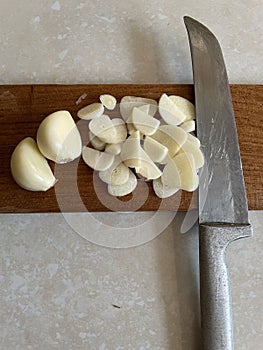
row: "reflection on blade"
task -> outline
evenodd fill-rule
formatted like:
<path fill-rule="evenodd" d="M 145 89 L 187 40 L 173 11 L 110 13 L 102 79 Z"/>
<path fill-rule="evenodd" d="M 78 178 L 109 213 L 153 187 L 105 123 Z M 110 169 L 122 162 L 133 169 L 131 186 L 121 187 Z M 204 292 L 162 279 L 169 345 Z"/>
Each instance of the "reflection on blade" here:
<path fill-rule="evenodd" d="M 244 182 L 233 109 L 227 75 L 223 57 L 219 43 L 212 33 L 200 23 L 189 17 L 184 18 L 189 37 L 194 75 L 197 128 L 197 135 L 201 142 L 203 151 L 205 158 L 205 167 L 200 171 L 199 202 L 199 223 L 210 222 L 248 223 L 248 212 Z"/>

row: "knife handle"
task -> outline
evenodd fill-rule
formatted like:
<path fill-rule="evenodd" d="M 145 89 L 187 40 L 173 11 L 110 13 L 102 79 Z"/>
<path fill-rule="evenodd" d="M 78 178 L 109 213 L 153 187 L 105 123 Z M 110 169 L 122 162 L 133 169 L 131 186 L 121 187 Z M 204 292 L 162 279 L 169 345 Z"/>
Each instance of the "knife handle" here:
<path fill-rule="evenodd" d="M 251 236 L 251 225 L 240 225 L 220 223 L 218 224 L 201 224 L 199 227 L 199 233 L 200 287 L 201 317 L 201 326 L 202 350 L 234 350 L 232 324 L 231 295 L 227 267 L 225 261 L 225 251 L 228 244 L 237 239 L 245 237 Z"/>

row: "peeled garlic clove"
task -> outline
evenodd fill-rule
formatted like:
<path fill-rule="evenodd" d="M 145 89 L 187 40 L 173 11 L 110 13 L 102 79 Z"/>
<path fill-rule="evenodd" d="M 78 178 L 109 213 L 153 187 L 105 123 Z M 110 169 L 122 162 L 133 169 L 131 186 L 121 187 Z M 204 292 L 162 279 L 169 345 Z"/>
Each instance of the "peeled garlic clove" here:
<path fill-rule="evenodd" d="M 95 149 L 101 151 L 105 149 L 106 143 L 102 141 L 90 131 L 89 132 L 89 138 L 90 142 Z"/>
<path fill-rule="evenodd" d="M 187 135 L 187 140 L 190 142 L 194 143 L 194 145 L 196 145 L 198 147 L 202 146 L 201 145 L 200 140 L 196 137 L 193 135 L 189 133 Z"/>
<path fill-rule="evenodd" d="M 39 150 L 35 141 L 31 138 L 27 137 L 20 142 L 16 147 L 12 155 L 10 164 L 11 168 L 11 172 L 14 179 L 19 186 L 27 190 L 34 191 L 46 191 L 50 188 L 53 187 L 56 182 L 56 180 L 49 166 L 47 161 Z"/>
<path fill-rule="evenodd" d="M 113 143 L 119 143 L 125 141 L 127 137 L 127 132 L 126 123 L 122 120 L 124 119 L 118 118 L 114 118 L 113 117 L 112 122 L 115 127 L 116 131 L 116 135 Z"/>
<path fill-rule="evenodd" d="M 195 121 L 193 120 L 190 120 L 186 121 L 179 126 L 185 131 L 188 132 L 193 132 L 195 129 Z"/>
<path fill-rule="evenodd" d="M 154 100 L 140 97 L 132 96 L 125 96 L 121 99 L 120 106 L 120 112 L 122 117 L 125 121 L 132 115 L 132 111 L 134 107 L 140 107 L 144 105 L 149 105 L 149 110 L 148 114 L 152 116 L 156 113 L 157 109 L 157 102 Z"/>
<path fill-rule="evenodd" d="M 187 134 L 184 130 L 179 127 L 172 125 L 161 125 L 156 132 L 156 133 L 151 136 L 154 139 L 160 143 L 164 146 L 168 148 L 168 152 L 171 158 L 172 157 L 178 152 L 178 151 L 182 145 L 183 145 L 187 138 Z"/>
<path fill-rule="evenodd" d="M 141 131 L 143 135 L 151 135 L 155 133 L 158 128 L 160 124 L 160 121 L 150 116 L 138 108 L 134 107 L 132 113 L 132 120 L 133 124 L 137 130 Z"/>
<path fill-rule="evenodd" d="M 195 119 L 195 106 L 188 100 L 180 96 L 172 95 L 169 96 L 170 99 L 174 104 L 181 112 L 185 117 L 185 121 L 191 120 Z"/>
<path fill-rule="evenodd" d="M 100 171 L 99 174 L 100 179 L 104 182 L 108 184 L 115 185 L 121 185 L 127 182 L 129 177 L 129 168 L 125 165 L 122 162 L 120 157 L 116 156 L 113 163 L 112 164 L 106 171 Z"/>
<path fill-rule="evenodd" d="M 114 156 L 110 154 L 105 152 L 101 152 L 92 148 L 84 146 L 82 152 L 82 157 L 85 163 L 90 167 L 95 170 L 100 171 L 104 171 L 110 168 L 113 163 L 114 159 Z"/>
<path fill-rule="evenodd" d="M 82 143 L 80 134 L 76 125 L 73 119 L 68 111 L 57 111 L 47 116 L 41 123 L 38 129 L 37 134 L 37 144 L 42 154 L 47 158 L 57 163 L 66 163 L 71 161 L 75 159 L 80 156 L 82 147 Z"/>
<path fill-rule="evenodd" d="M 84 107 L 77 112 L 77 116 L 81 119 L 90 120 L 101 116 L 104 112 L 104 107 L 102 103 L 93 103 Z"/>
<path fill-rule="evenodd" d="M 184 122 L 186 118 L 185 114 L 178 108 L 176 104 L 164 93 L 161 97 L 159 101 L 159 112 L 161 116 L 166 123 L 170 125 L 178 125 Z"/>
<path fill-rule="evenodd" d="M 146 136 L 144 142 L 143 147 L 148 156 L 155 162 L 156 162 L 160 163 L 161 161 L 165 159 L 165 158 L 168 154 L 168 148 L 164 146 L 160 143 L 149 136 Z"/>
<path fill-rule="evenodd" d="M 115 144 L 107 144 L 105 148 L 105 152 L 109 153 L 113 155 L 119 155 L 121 152 L 122 147 L 122 143 L 119 143 Z"/>
<path fill-rule="evenodd" d="M 162 198 L 167 198 L 171 196 L 180 190 L 177 188 L 170 187 L 162 183 L 162 176 L 157 179 L 153 180 L 153 188 L 155 193 L 158 197 L 164 199 Z"/>
<path fill-rule="evenodd" d="M 177 188 L 191 192 L 195 190 L 198 186 L 198 177 L 196 171 L 194 159 L 191 153 L 180 153 L 170 160 L 165 166 L 163 170 L 162 183 L 166 186 L 172 188 Z"/>
<path fill-rule="evenodd" d="M 115 196 L 124 196 L 129 194 L 134 191 L 137 185 L 137 179 L 135 175 L 129 169 L 129 176 L 128 181 L 121 185 L 115 185 L 109 184 L 108 187 L 108 191 L 110 195 Z"/>
<path fill-rule="evenodd" d="M 91 132 L 101 140 L 106 143 L 117 143 L 115 141 L 117 133 L 116 129 L 112 121 L 108 116 L 103 114 L 101 116 L 91 120 L 89 124 L 89 128 Z"/>
<path fill-rule="evenodd" d="M 192 156 L 193 156 L 196 169 L 203 167 L 204 163 L 204 157 L 199 147 L 190 141 L 186 140 L 186 141 L 181 148 L 177 154 L 183 153 L 183 152 L 192 154 Z"/>
<path fill-rule="evenodd" d="M 102 96 L 101 94 L 99 98 L 104 107 L 105 107 L 109 110 L 113 110 L 116 106 L 117 101 L 115 97 L 111 95 L 107 94 L 103 94 Z"/>
<path fill-rule="evenodd" d="M 140 133 L 141 132 L 137 131 L 133 133 L 132 134 L 123 144 L 120 156 L 125 165 L 132 168 L 139 167 L 141 164 L 141 159 L 140 152 L 141 154 L 140 137 Z"/>

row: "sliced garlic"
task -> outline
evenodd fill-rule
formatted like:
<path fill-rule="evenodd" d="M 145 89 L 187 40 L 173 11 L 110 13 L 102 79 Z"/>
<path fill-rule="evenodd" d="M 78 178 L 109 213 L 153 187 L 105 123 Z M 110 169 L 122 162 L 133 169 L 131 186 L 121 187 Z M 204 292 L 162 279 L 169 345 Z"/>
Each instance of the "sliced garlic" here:
<path fill-rule="evenodd" d="M 159 163 L 165 159 L 165 158 L 168 154 L 168 148 L 164 146 L 160 143 L 149 136 L 146 136 L 144 142 L 143 147 L 145 151 L 152 160 Z"/>
<path fill-rule="evenodd" d="M 42 154 L 47 158 L 57 163 L 66 163 L 71 161 L 80 156 L 82 147 L 82 143 L 80 134 L 76 125 L 70 113 L 67 111 L 62 110 L 53 113 L 47 116 L 41 123 L 38 129 L 37 134 L 37 144 Z"/>
<path fill-rule="evenodd" d="M 132 113 L 132 122 L 134 126 L 137 130 L 141 131 L 142 134 L 147 135 L 151 135 L 155 133 L 158 128 L 160 124 L 159 120 L 150 116 L 146 113 L 138 108 L 134 107 Z"/>
<path fill-rule="evenodd" d="M 115 106 L 116 108 L 117 101 L 115 97 L 109 94 L 103 94 L 102 96 L 101 94 L 99 98 L 104 107 L 105 107 L 109 110 L 114 110 Z"/>
<path fill-rule="evenodd" d="M 141 149 L 142 149 L 140 145 L 140 133 L 141 132 L 137 131 L 131 134 L 123 144 L 120 156 L 125 165 L 132 168 L 139 167 L 141 164 Z"/>
<path fill-rule="evenodd" d="M 186 121 L 179 126 L 185 131 L 188 132 L 193 132 L 195 129 L 195 121 L 193 120 L 190 120 Z"/>
<path fill-rule="evenodd" d="M 105 152 L 109 153 L 113 155 L 119 155 L 121 152 L 123 143 L 118 143 L 116 144 L 107 144 L 105 148 Z"/>
<path fill-rule="evenodd" d="M 197 145 L 192 142 L 188 140 L 186 140 L 186 141 L 181 148 L 177 154 L 183 153 L 183 152 L 187 153 L 191 153 L 194 159 L 194 161 L 196 169 L 203 167 L 204 163 L 204 157 L 200 149 Z"/>
<path fill-rule="evenodd" d="M 105 171 L 100 171 L 99 174 L 100 179 L 104 182 L 108 184 L 115 185 L 121 185 L 127 182 L 129 177 L 129 168 L 125 165 L 122 162 L 120 157 L 116 156 L 111 166 Z"/>
<path fill-rule="evenodd" d="M 84 146 L 82 152 L 82 157 L 85 163 L 90 167 L 95 170 L 100 171 L 104 171 L 110 168 L 113 163 L 114 159 L 114 156 L 110 154 L 105 152 L 101 152 L 92 148 Z"/>
<path fill-rule="evenodd" d="M 90 120 L 101 116 L 104 112 L 104 107 L 102 103 L 93 103 L 84 107 L 77 112 L 77 116 L 81 119 Z"/>
<path fill-rule="evenodd" d="M 141 160 L 141 164 L 139 167 L 135 167 L 135 170 L 137 174 L 139 174 L 147 180 L 151 180 L 159 178 L 162 174 L 162 172 L 144 151 L 142 150 L 141 156 L 142 156 Z"/>
<path fill-rule="evenodd" d="M 125 141 L 127 137 L 127 130 L 125 122 L 120 118 L 115 118 L 111 120 L 113 121 L 112 122 L 115 127 L 116 131 L 116 135 L 113 143 L 119 143 Z"/>
<path fill-rule="evenodd" d="M 195 119 L 195 106 L 188 100 L 180 96 L 172 95 L 169 96 L 170 99 L 174 104 L 181 112 L 185 117 L 185 121 L 191 120 Z"/>
<path fill-rule="evenodd" d="M 109 184 L 108 187 L 108 191 L 110 195 L 115 196 L 124 196 L 129 194 L 134 191 L 137 185 L 137 179 L 135 175 L 133 174 L 131 170 L 129 170 L 129 176 L 128 181 L 121 185 L 115 185 Z"/>
<path fill-rule="evenodd" d="M 166 198 L 171 196 L 180 190 L 177 188 L 172 188 L 168 186 L 163 184 L 162 181 L 162 176 L 157 179 L 153 180 L 153 188 L 156 195 L 160 198 Z"/>
<path fill-rule="evenodd" d="M 168 95 L 164 93 L 161 97 L 159 101 L 159 112 L 161 116 L 166 123 L 170 125 L 176 125 L 176 126 L 184 122 L 186 118 L 185 114 L 180 110 L 174 102 L 170 99 Z"/>
<path fill-rule="evenodd" d="M 27 190 L 34 191 L 46 191 L 52 187 L 53 187 L 56 182 L 56 180 L 49 166 L 47 161 L 39 150 L 35 141 L 31 138 L 27 137 L 20 142 L 16 147 L 12 154 L 10 164 L 11 168 L 11 172 L 14 179 L 19 186 Z"/>
<path fill-rule="evenodd" d="M 189 133 L 187 133 L 187 140 L 193 143 L 198 147 L 202 146 L 201 145 L 200 140 L 196 137 L 193 135 Z"/>
<path fill-rule="evenodd" d="M 168 148 L 168 152 L 171 158 L 172 157 L 178 152 L 178 151 L 182 145 L 183 145 L 187 138 L 187 134 L 184 130 L 179 127 L 172 125 L 161 125 L 156 132 L 156 133 L 151 136 L 152 138 L 160 143 L 164 146 Z"/>
<path fill-rule="evenodd" d="M 148 114 L 152 116 L 154 116 L 157 110 L 157 102 L 154 100 L 140 97 L 132 96 L 125 96 L 121 99 L 120 106 L 120 111 L 122 118 L 126 121 L 132 115 L 132 111 L 134 107 L 140 107 L 144 105 L 149 105 L 149 110 Z"/>
<path fill-rule="evenodd" d="M 194 159 L 193 155 L 189 153 L 180 153 L 170 160 L 165 166 L 163 170 L 162 181 L 163 185 L 170 188 L 178 188 L 187 191 L 191 192 L 195 190 L 198 186 L 198 177 L 196 171 Z"/>
<path fill-rule="evenodd" d="M 89 138 L 90 142 L 95 149 L 101 151 L 105 149 L 106 143 L 102 141 L 90 131 L 89 132 Z"/>
<path fill-rule="evenodd" d="M 117 133 L 116 129 L 112 121 L 107 115 L 103 114 L 101 116 L 91 120 L 89 124 L 90 131 L 101 140 L 106 143 L 117 143 L 119 142 L 115 142 Z"/>

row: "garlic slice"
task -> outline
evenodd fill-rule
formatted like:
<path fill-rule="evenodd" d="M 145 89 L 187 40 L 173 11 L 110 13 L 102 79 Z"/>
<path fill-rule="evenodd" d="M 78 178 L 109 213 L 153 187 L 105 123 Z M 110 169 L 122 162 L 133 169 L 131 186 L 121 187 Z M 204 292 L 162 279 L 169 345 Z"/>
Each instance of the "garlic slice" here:
<path fill-rule="evenodd" d="M 159 178 L 162 174 L 162 172 L 144 151 L 142 150 L 141 156 L 142 156 L 141 160 L 141 164 L 139 167 L 135 167 L 135 170 L 137 174 L 139 174 L 147 180 L 151 180 Z"/>
<path fill-rule="evenodd" d="M 102 141 L 90 131 L 89 132 L 89 139 L 92 146 L 97 150 L 101 151 L 105 149 L 106 143 Z"/>
<path fill-rule="evenodd" d="M 170 187 L 162 183 L 162 176 L 157 179 L 153 180 L 153 188 L 156 195 L 160 198 L 166 198 L 171 196 L 180 190 L 177 188 Z"/>
<path fill-rule="evenodd" d="M 91 132 L 101 140 L 106 143 L 117 143 L 119 142 L 115 142 L 117 133 L 116 129 L 111 119 L 107 115 L 103 114 L 101 116 L 91 120 L 89 124 L 89 128 Z"/>
<path fill-rule="evenodd" d="M 81 119 L 90 120 L 101 116 L 104 112 L 104 107 L 102 103 L 93 103 L 84 107 L 77 112 L 77 116 Z"/>
<path fill-rule="evenodd" d="M 27 190 L 34 191 L 46 191 L 52 187 L 53 187 L 56 182 L 56 180 L 49 166 L 47 161 L 39 150 L 35 141 L 31 137 L 27 137 L 20 142 L 16 147 L 12 154 L 10 164 L 11 168 L 11 172 L 14 179 L 19 186 Z"/>
<path fill-rule="evenodd" d="M 180 126 L 183 130 L 187 132 L 191 132 L 195 131 L 195 121 L 193 120 L 190 120 L 186 121 L 180 125 Z"/>
<path fill-rule="evenodd" d="M 144 142 L 143 147 L 145 151 L 152 160 L 159 163 L 165 159 L 165 158 L 168 154 L 168 148 L 164 146 L 160 143 L 151 137 L 150 136 L 146 136 Z"/>
<path fill-rule="evenodd" d="M 142 134 L 147 135 L 151 135 L 155 133 L 158 128 L 160 124 L 160 121 L 150 116 L 146 113 L 138 108 L 134 107 L 132 113 L 132 122 L 134 126 L 137 130 L 141 131 Z"/>
<path fill-rule="evenodd" d="M 103 94 L 102 96 L 101 94 L 99 98 L 104 107 L 105 107 L 109 110 L 114 110 L 114 109 L 116 106 L 117 101 L 115 97 L 111 95 L 107 94 Z"/>
<path fill-rule="evenodd" d="M 185 121 L 191 120 L 195 119 L 195 106 L 188 100 L 180 96 L 174 95 L 170 95 L 169 97 L 170 99 L 174 104 L 181 112 L 185 117 Z"/>
<path fill-rule="evenodd" d="M 176 126 L 184 122 L 186 118 L 185 114 L 180 110 L 174 102 L 170 99 L 168 95 L 164 93 L 161 97 L 159 101 L 159 112 L 161 116 L 166 123 L 170 125 L 176 125 Z"/>
<path fill-rule="evenodd" d="M 181 148 L 177 154 L 183 153 L 183 152 L 187 153 L 191 153 L 194 159 L 194 161 L 196 169 L 203 167 L 204 163 L 204 157 L 200 149 L 197 145 L 192 142 L 188 140 L 186 140 L 186 141 Z"/>
<path fill-rule="evenodd" d="M 195 164 L 193 155 L 189 153 L 180 153 L 170 160 L 165 166 L 163 170 L 162 183 L 167 187 L 174 188 L 178 188 L 187 191 L 191 192 L 195 190 L 198 186 L 199 181 L 198 176 L 196 172 Z"/>
<path fill-rule="evenodd" d="M 100 179 L 104 182 L 108 184 L 115 185 L 121 185 L 127 182 L 129 178 L 129 168 L 125 165 L 122 162 L 120 157 L 116 156 L 111 166 L 105 171 L 100 171 L 99 174 Z"/>
<path fill-rule="evenodd" d="M 171 158 L 172 157 L 178 152 L 178 151 L 182 145 L 183 145 L 187 138 L 187 134 L 182 128 L 172 125 L 161 125 L 156 132 L 156 133 L 151 136 L 152 138 L 160 143 L 164 146 L 168 148 L 168 152 Z"/>
<path fill-rule="evenodd" d="M 47 116 L 41 123 L 38 129 L 37 134 L 37 144 L 42 154 L 47 158 L 57 163 L 66 163 L 71 161 L 75 159 L 80 156 L 82 147 L 82 143 L 80 134 L 76 125 L 71 115 L 68 111 L 62 110 L 53 113 Z"/>
<path fill-rule="evenodd" d="M 149 105 L 149 110 L 148 114 L 152 116 L 154 116 L 157 111 L 157 103 L 155 100 L 141 97 L 131 96 L 125 96 L 121 99 L 120 104 L 120 111 L 122 118 L 126 121 L 132 115 L 132 111 L 134 107 L 140 107 L 144 105 Z"/>
<path fill-rule="evenodd" d="M 132 168 L 139 167 L 141 164 L 141 155 L 140 157 L 141 152 L 140 139 L 140 133 L 139 131 L 135 131 L 132 135 L 128 137 L 126 141 L 123 144 L 120 156 L 125 165 Z"/>
<path fill-rule="evenodd" d="M 187 133 L 187 140 L 193 143 L 198 147 L 202 146 L 201 145 L 200 140 L 196 137 L 193 135 L 189 133 Z"/>
<path fill-rule="evenodd" d="M 113 155 L 119 155 L 121 152 L 123 143 L 118 143 L 116 144 L 107 144 L 105 148 L 105 152 L 109 153 Z"/>
<path fill-rule="evenodd" d="M 124 184 L 120 185 L 115 185 L 109 184 L 108 187 L 108 191 L 110 195 L 115 196 L 124 196 L 129 194 L 134 191 L 137 185 L 137 179 L 135 175 L 133 174 L 131 170 L 129 170 L 129 175 L 128 179 Z"/>
<path fill-rule="evenodd" d="M 110 168 L 113 163 L 114 159 L 114 156 L 110 154 L 105 152 L 101 152 L 92 148 L 84 146 L 82 152 L 82 157 L 85 163 L 90 167 L 95 170 L 100 171 L 104 171 Z"/>
<path fill-rule="evenodd" d="M 113 143 L 119 143 L 125 141 L 127 137 L 127 130 L 125 122 L 120 118 L 115 118 L 111 120 L 113 121 L 112 122 L 115 127 L 116 131 L 116 135 Z"/>

